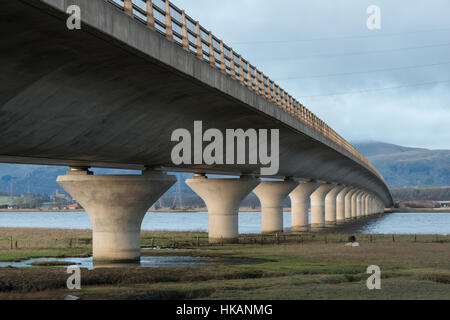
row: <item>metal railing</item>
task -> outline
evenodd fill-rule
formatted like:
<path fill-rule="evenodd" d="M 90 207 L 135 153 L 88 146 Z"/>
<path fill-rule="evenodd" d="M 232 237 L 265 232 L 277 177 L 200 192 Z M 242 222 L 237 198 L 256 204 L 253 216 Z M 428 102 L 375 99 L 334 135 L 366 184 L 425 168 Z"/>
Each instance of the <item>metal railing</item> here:
<path fill-rule="evenodd" d="M 348 142 L 308 109 L 285 91 L 272 80 L 228 46 L 206 29 L 180 9 L 167 0 L 108 0 L 109 2 L 118 6 L 127 14 L 145 24 L 151 29 L 164 35 L 167 39 L 176 43 L 202 60 L 238 81 L 252 91 L 278 106 L 283 110 L 297 118 L 310 127 L 346 150 L 373 170 L 386 185 L 384 178 L 373 165 Z"/>

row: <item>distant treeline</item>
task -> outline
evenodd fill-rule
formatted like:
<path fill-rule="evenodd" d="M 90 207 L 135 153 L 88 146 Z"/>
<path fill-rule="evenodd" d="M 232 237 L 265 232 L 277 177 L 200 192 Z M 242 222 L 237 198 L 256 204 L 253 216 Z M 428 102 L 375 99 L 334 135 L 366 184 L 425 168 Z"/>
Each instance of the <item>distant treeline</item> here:
<path fill-rule="evenodd" d="M 393 195 L 394 200 L 401 201 L 415 201 L 420 200 L 443 201 L 450 201 L 450 187 L 423 187 L 419 188 L 415 187 L 416 188 L 403 188 L 391 189 L 392 197 Z"/>

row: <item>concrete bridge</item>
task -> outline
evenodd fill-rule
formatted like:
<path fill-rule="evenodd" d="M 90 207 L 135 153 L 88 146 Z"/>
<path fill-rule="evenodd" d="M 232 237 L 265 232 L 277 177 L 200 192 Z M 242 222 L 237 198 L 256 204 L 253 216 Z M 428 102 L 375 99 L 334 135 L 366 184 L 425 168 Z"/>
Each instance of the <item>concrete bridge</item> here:
<path fill-rule="evenodd" d="M 211 241 L 236 242 L 238 235 L 238 210 L 240 202 L 253 190 L 262 202 L 262 232 L 279 232 L 283 230 L 282 201 L 289 195 L 292 203 L 292 226 L 294 231 L 326 228 L 370 215 L 384 213 L 384 208 L 392 205 L 391 194 L 381 174 L 352 146 L 304 106 L 248 61 L 177 7 L 165 0 L 114 0 L 19 0 L 2 3 L 0 26 L 2 71 L 0 75 L 0 162 L 70 166 L 73 170 L 58 178 L 58 183 L 84 206 L 90 217 L 93 229 L 93 251 L 95 261 L 122 261 L 139 259 L 141 222 L 148 208 L 176 181 L 167 171 L 195 172 L 195 176 L 186 182 L 207 204 L 209 215 L 209 233 Z M 228 129 L 279 129 L 279 171 L 269 180 L 261 181 L 261 164 L 190 164 L 174 165 L 171 156 L 173 145 L 171 135 L 177 128 L 192 128 L 195 120 L 201 120 L 204 126 L 224 132 Z M 142 170 L 142 175 L 92 175 L 90 167 L 133 169 Z M 81 10 L 81 30 L 69 30 L 66 24 L 68 5 L 77 5 Z M 224 179 L 208 179 L 206 173 L 241 177 Z M 307 217 L 311 206 L 311 222 Z"/>

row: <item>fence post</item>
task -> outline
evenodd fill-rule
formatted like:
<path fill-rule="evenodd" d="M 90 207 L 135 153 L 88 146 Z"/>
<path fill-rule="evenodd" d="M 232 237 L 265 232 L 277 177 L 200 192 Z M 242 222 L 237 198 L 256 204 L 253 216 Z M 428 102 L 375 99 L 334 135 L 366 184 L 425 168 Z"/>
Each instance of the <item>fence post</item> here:
<path fill-rule="evenodd" d="M 226 74 L 227 73 L 226 70 L 225 58 L 224 49 L 223 41 L 221 39 L 220 44 L 220 53 L 221 67 L 221 71 Z"/>
<path fill-rule="evenodd" d="M 203 60 L 203 45 L 201 37 L 201 32 L 199 23 L 197 20 L 196 24 L 197 36 L 197 56 L 201 59 Z"/>
<path fill-rule="evenodd" d="M 248 61 L 247 62 L 247 85 L 250 90 L 253 90 L 252 83 L 251 67 Z"/>
<path fill-rule="evenodd" d="M 165 21 L 166 27 L 166 36 L 169 40 L 173 41 L 173 40 L 172 21 L 170 13 L 170 4 L 169 0 L 165 0 L 165 13 L 166 23 Z"/>
<path fill-rule="evenodd" d="M 122 1 L 124 2 L 124 11 L 127 15 L 132 16 L 133 16 L 133 13 L 132 0 L 126 0 Z"/>
<path fill-rule="evenodd" d="M 261 95 L 265 98 L 267 98 L 267 94 L 265 88 L 264 74 L 262 72 L 260 73 L 261 77 L 261 86 L 260 90 Z"/>
<path fill-rule="evenodd" d="M 234 59 L 234 53 L 232 48 L 230 48 L 230 74 L 233 79 L 236 79 L 236 75 Z"/>
<path fill-rule="evenodd" d="M 256 67 L 254 68 L 255 74 L 255 93 L 258 95 L 260 95 L 259 85 L 258 74 L 258 69 L 257 71 Z"/>
<path fill-rule="evenodd" d="M 10 240 L 10 249 L 13 249 L 13 238 L 11 235 Z"/>
<path fill-rule="evenodd" d="M 242 85 L 245 85 L 245 81 L 244 77 L 243 66 L 242 56 L 240 54 L 239 59 L 239 77 Z"/>
<path fill-rule="evenodd" d="M 214 48 L 212 34 L 213 33 L 209 32 L 209 59 L 210 65 L 215 67 L 215 61 Z"/>
<path fill-rule="evenodd" d="M 155 25 L 153 11 L 153 7 L 152 0 L 147 0 L 146 3 L 147 21 L 147 25 L 150 29 L 155 30 Z"/>
<path fill-rule="evenodd" d="M 186 51 L 190 51 L 189 47 L 189 43 L 187 27 L 186 16 L 184 10 L 182 12 L 182 41 L 183 47 Z"/>

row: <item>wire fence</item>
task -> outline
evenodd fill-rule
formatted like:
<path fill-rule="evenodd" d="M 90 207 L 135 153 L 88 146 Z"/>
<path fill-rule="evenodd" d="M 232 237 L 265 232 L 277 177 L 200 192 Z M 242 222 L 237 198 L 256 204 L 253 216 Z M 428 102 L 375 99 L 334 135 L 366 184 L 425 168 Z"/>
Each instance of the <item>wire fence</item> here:
<path fill-rule="evenodd" d="M 396 243 L 450 243 L 450 235 L 400 234 L 346 234 L 342 233 L 320 234 L 281 234 L 259 234 L 240 235 L 238 241 L 235 245 L 246 245 L 250 244 L 261 245 L 301 244 L 326 244 L 347 243 L 351 241 L 350 237 L 355 236 L 357 242 L 362 243 L 385 243 L 389 242 Z M 88 249 L 92 247 L 92 238 L 72 238 L 36 240 L 19 238 L 15 238 L 11 237 L 0 238 L 0 250 L 54 249 Z M 203 247 L 211 247 L 228 245 L 226 241 L 217 240 L 215 243 L 210 243 L 207 235 L 203 234 L 189 236 L 145 236 L 141 237 L 141 247 L 149 249 L 162 249 L 166 248 L 175 249 L 193 249 Z"/>
<path fill-rule="evenodd" d="M 19 238 L 12 237 L 0 238 L 0 249 L 8 249 L 12 250 L 23 249 L 61 249 L 74 248 L 72 249 L 90 247 L 92 244 L 92 239 L 88 238 L 75 238 L 53 239 L 48 239 L 36 241 L 35 239 L 26 239 L 18 237 Z"/>
<path fill-rule="evenodd" d="M 167 0 L 107 0 L 121 9 L 128 15 L 133 17 L 151 29 L 165 36 L 168 40 L 176 43 L 202 60 L 238 81 L 245 87 L 278 106 L 284 111 L 295 117 L 339 146 L 343 148 L 367 166 L 387 185 L 383 177 L 377 169 L 348 142 L 342 137 L 272 80 L 222 41 L 215 36 L 187 14 Z"/>

